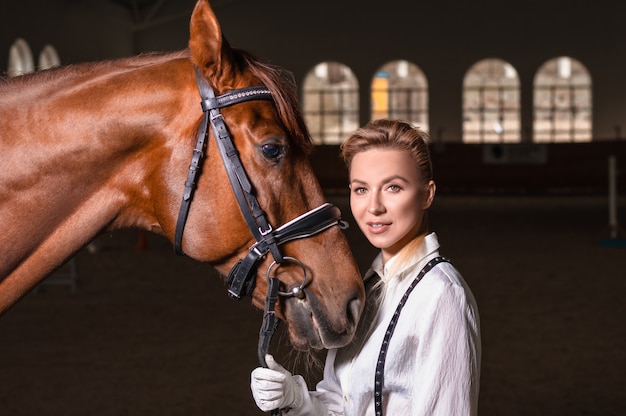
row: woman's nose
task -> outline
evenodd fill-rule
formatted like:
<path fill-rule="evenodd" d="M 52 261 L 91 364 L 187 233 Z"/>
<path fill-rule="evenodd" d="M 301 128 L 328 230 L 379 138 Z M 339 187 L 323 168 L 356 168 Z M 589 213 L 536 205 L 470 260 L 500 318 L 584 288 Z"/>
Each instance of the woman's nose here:
<path fill-rule="evenodd" d="M 385 209 L 381 199 L 379 195 L 375 193 L 372 193 L 369 200 L 368 208 L 368 212 L 371 214 L 378 214 L 384 212 Z"/>

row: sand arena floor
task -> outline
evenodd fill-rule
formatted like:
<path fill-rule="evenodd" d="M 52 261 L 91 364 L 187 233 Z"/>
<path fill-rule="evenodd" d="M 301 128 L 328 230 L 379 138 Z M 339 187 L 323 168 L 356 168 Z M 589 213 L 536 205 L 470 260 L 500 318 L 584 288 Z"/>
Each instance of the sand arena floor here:
<path fill-rule="evenodd" d="M 256 366 L 256 345 L 261 316 L 246 300 L 237 302 L 228 298 L 223 283 L 210 266 L 174 255 L 171 244 L 159 236 L 148 235 L 146 250 L 137 250 L 138 231 L 122 231 L 98 238 L 99 252 L 82 251 L 76 256 L 80 283 L 74 295 L 67 286 L 45 286 L 43 291 L 29 294 L 0 319 L 0 415 L 22 416 L 49 415 L 77 416 L 234 415 L 260 415 L 249 393 L 249 371 Z M 483 197 L 439 196 L 431 212 L 431 229 L 438 233 L 444 255 L 452 259 L 470 285 L 478 301 L 483 334 L 483 356 L 479 415 L 485 416 L 518 415 L 626 415 L 626 305 L 626 248 L 597 244 L 607 236 L 608 212 L 605 197 Z M 353 224 L 348 234 L 361 267 L 365 268 L 375 253 Z M 284 338 L 276 336 L 272 348 L 281 361 L 290 361 Z M 350 218 L 345 196 L 333 195 L 328 198 L 341 207 L 345 217 Z M 620 200 L 619 220 L 626 221 L 626 201 Z M 319 375 L 314 369 L 308 376 L 313 380 Z"/>

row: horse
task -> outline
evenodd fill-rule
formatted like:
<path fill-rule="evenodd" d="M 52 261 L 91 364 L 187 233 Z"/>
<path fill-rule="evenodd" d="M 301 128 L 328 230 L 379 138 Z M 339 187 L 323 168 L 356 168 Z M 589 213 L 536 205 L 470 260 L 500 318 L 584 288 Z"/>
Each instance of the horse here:
<path fill-rule="evenodd" d="M 210 264 L 228 280 L 233 298 L 250 295 L 253 306 L 263 309 L 269 301 L 274 304 L 276 317 L 285 322 L 292 347 L 304 351 L 343 346 L 351 341 L 364 303 L 364 290 L 359 270 L 342 229 L 339 209 L 325 202 L 323 192 L 308 159 L 313 145 L 299 109 L 294 81 L 280 68 L 262 62 L 248 52 L 230 46 L 208 1 L 198 0 L 191 15 L 188 47 L 176 52 L 140 54 L 132 57 L 68 65 L 0 81 L 0 315 L 97 236 L 120 228 L 135 228 L 166 236 L 179 253 Z M 270 282 L 278 282 L 270 300 Z"/>

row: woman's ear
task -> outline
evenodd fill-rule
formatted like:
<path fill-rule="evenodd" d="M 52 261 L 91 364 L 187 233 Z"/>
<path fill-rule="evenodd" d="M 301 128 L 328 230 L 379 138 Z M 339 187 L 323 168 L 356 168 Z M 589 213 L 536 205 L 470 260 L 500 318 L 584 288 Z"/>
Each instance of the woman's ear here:
<path fill-rule="evenodd" d="M 430 207 L 434 199 L 436 190 L 436 185 L 434 181 L 430 180 L 427 185 L 426 188 L 426 197 L 424 201 L 423 208 L 424 209 L 426 209 Z"/>

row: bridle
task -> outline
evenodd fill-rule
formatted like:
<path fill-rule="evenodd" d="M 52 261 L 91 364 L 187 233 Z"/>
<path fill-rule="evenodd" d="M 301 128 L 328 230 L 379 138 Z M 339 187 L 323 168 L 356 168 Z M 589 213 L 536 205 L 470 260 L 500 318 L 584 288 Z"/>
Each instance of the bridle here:
<path fill-rule="evenodd" d="M 250 247 L 247 255 L 233 266 L 227 280 L 229 286 L 228 293 L 232 298 L 237 299 L 252 293 L 256 281 L 257 263 L 270 252 L 275 260 L 267 269 L 268 286 L 266 296 L 263 324 L 260 332 L 259 349 L 259 362 L 266 367 L 265 357 L 271 338 L 278 324 L 274 310 L 278 296 L 305 298 L 305 288 L 307 284 L 306 269 L 300 260 L 282 254 L 279 246 L 289 241 L 310 237 L 336 225 L 343 229 L 348 226 L 341 218 L 341 212 L 336 206 L 326 203 L 292 220 L 276 229 L 270 224 L 255 195 L 254 189 L 247 175 L 220 110 L 222 108 L 253 100 L 273 100 L 271 91 L 265 86 L 243 88 L 230 91 L 217 97 L 196 66 L 196 77 L 201 99 L 203 118 L 190 164 L 175 232 L 174 247 L 177 254 L 183 255 L 182 236 L 199 175 L 208 133 L 208 125 L 211 124 L 220 154 L 241 212 L 256 242 Z M 280 281 L 271 272 L 286 262 L 294 263 L 303 270 L 303 282 L 286 293 L 279 290 Z"/>

